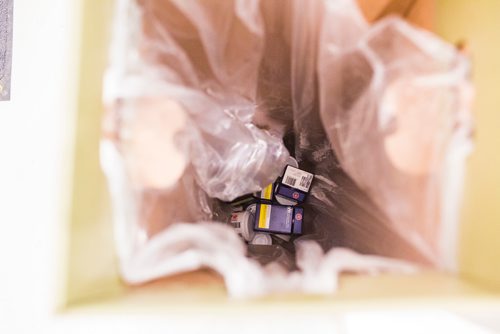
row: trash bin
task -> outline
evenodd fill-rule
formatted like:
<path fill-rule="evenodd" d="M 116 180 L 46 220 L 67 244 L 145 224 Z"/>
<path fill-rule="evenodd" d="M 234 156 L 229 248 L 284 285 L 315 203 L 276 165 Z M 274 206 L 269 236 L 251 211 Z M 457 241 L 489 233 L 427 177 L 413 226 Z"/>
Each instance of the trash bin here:
<path fill-rule="evenodd" d="M 118 275 L 116 258 L 114 254 L 110 204 L 104 178 L 99 167 L 97 150 L 100 133 L 100 119 L 103 110 L 100 106 L 100 76 L 104 72 L 106 39 L 98 33 L 109 22 L 111 11 L 99 11 L 101 16 L 97 23 L 94 13 L 101 4 L 87 3 L 85 7 L 85 16 L 83 34 L 83 48 L 82 73 L 92 73 L 81 78 L 81 89 L 88 94 L 88 99 L 80 99 L 77 135 L 76 164 L 73 205 L 71 220 L 66 292 L 63 302 L 68 305 L 81 304 L 89 306 L 99 304 L 116 308 L 170 307 L 172 300 L 187 307 L 196 302 L 224 305 L 226 299 L 223 282 L 213 271 L 205 270 L 175 276 L 141 286 L 129 287 L 122 282 Z M 498 251 L 493 235 L 496 227 L 494 223 L 495 209 L 479 223 L 468 212 L 480 212 L 478 204 L 470 202 L 473 181 L 468 181 L 466 213 L 469 217 L 462 226 L 460 244 L 460 276 L 441 272 L 425 271 L 411 276 L 396 274 L 372 277 L 346 275 L 341 277 L 337 294 L 326 299 L 328 303 L 358 302 L 362 305 L 367 305 L 369 300 L 386 301 L 396 298 L 410 304 L 418 300 L 430 303 L 463 299 L 496 301 L 485 287 L 498 286 L 500 275 L 490 256 Z M 465 36 L 474 40 L 475 32 L 471 27 L 478 23 L 471 19 L 466 25 L 461 20 L 471 5 L 463 1 L 452 4 L 436 3 L 437 26 L 436 31 L 453 40 Z M 476 81 L 479 90 L 483 81 L 487 83 L 491 79 L 478 72 Z M 475 46 L 478 54 L 489 45 L 483 39 Z M 495 98 L 486 94 L 477 98 L 487 108 L 489 98 Z M 478 169 L 472 169 L 468 176 L 468 180 L 481 176 Z M 97 41 L 101 42 L 102 54 L 92 52 L 87 54 L 88 50 L 97 50 Z M 319 307 L 325 299 L 308 300 L 308 302 Z M 488 150 L 489 143 L 478 141 L 483 150 Z M 290 296 L 296 302 L 306 302 L 299 296 Z M 478 64 L 489 59 L 480 58 L 474 62 Z M 478 128 L 481 129 L 482 119 L 478 117 Z M 487 125 L 489 114 L 485 113 L 484 119 Z M 487 247 L 477 248 L 478 241 Z M 475 164 L 483 166 L 480 157 Z M 277 299 L 275 305 L 284 302 Z M 476 229 L 477 223 L 484 228 Z M 489 152 L 494 152 L 492 143 Z"/>

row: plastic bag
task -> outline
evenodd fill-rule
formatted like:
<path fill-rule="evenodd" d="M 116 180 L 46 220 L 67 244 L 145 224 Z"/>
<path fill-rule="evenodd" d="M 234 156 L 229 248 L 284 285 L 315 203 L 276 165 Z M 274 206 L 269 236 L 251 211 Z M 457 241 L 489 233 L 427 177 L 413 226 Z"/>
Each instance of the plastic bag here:
<path fill-rule="evenodd" d="M 334 292 L 337 274 L 343 271 L 373 272 L 380 270 L 413 271 L 413 266 L 389 257 L 442 268 L 452 268 L 455 261 L 453 245 L 464 159 L 470 147 L 468 63 L 453 47 L 397 18 L 384 19 L 372 26 L 365 22 L 354 1 L 342 0 L 291 1 L 279 0 L 233 0 L 210 2 L 190 0 L 119 0 L 109 69 L 105 78 L 105 100 L 109 110 L 104 123 L 101 157 L 113 200 L 118 251 L 123 278 L 130 283 L 139 283 L 162 276 L 209 266 L 223 276 L 231 296 L 247 296 L 281 291 Z M 282 171 L 291 153 L 302 167 L 316 175 L 305 209 L 304 235 L 285 244 L 247 247 L 224 222 L 231 209 L 223 202 L 260 189 L 273 181 Z"/>

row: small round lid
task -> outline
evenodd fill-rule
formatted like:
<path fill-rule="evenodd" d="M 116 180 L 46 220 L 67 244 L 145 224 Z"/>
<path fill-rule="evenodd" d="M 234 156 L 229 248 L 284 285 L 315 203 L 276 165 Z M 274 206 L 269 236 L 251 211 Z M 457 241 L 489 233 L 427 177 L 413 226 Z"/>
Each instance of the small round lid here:
<path fill-rule="evenodd" d="M 276 194 L 275 197 L 277 202 L 282 205 L 290 206 L 294 206 L 298 204 L 298 202 L 284 197 L 278 194 Z M 279 181 L 278 183 L 277 181 L 274 191 L 276 193 L 278 186 Z"/>
<path fill-rule="evenodd" d="M 256 233 L 251 242 L 252 245 L 272 245 L 272 239 L 270 235 L 265 233 Z"/>
<path fill-rule="evenodd" d="M 290 165 L 296 168 L 298 168 L 298 163 L 296 159 L 290 156 L 287 161 L 287 165 Z"/>
<path fill-rule="evenodd" d="M 248 206 L 246 210 L 246 211 L 251 213 L 254 214 L 256 213 L 256 204 L 251 204 L 253 205 Z"/>
<path fill-rule="evenodd" d="M 287 242 L 289 242 L 291 240 L 291 236 L 290 235 L 278 234 L 274 234 L 274 236 L 283 240 Z"/>
<path fill-rule="evenodd" d="M 283 197 L 279 195 L 275 195 L 276 200 L 279 204 L 289 206 L 294 206 L 298 204 L 297 202 L 287 198 Z"/>
<path fill-rule="evenodd" d="M 246 211 L 245 214 L 241 227 L 241 232 L 243 237 L 246 241 L 250 241 L 254 238 L 255 232 L 253 228 L 253 224 L 255 219 L 255 214 L 250 211 Z"/>

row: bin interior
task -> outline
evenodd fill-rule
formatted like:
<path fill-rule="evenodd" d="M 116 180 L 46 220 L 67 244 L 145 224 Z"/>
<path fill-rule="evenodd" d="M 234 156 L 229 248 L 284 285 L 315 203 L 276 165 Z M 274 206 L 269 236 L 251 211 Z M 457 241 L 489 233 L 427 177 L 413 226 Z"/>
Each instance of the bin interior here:
<path fill-rule="evenodd" d="M 342 275 L 338 292 L 335 296 L 276 296 L 250 302 L 269 307 L 286 302 L 288 307 L 304 307 L 304 302 L 315 304 L 318 309 L 332 305 L 344 308 L 377 303 L 414 305 L 419 303 L 440 302 L 450 306 L 457 306 L 456 299 L 483 302 L 488 300 L 497 304 L 500 299 L 500 268 L 496 262 L 500 255 L 500 244 L 496 241 L 500 233 L 500 206 L 497 202 L 500 197 L 500 156 L 497 152 L 500 145 L 500 138 L 495 131 L 500 124 L 500 113 L 495 113 L 495 107 L 500 104 L 500 95 L 495 90 L 500 79 L 500 63 L 500 48 L 491 48 L 492 42 L 500 40 L 500 2 L 456 0 L 419 0 L 415 6 L 411 20 L 432 29 L 451 42 L 466 40 L 473 53 L 473 79 L 477 92 L 474 111 L 477 123 L 476 148 L 469 160 L 460 233 L 459 276 L 431 271 L 411 276 L 395 275 L 368 276 Z M 138 287 L 127 287 L 120 281 L 114 249 L 110 205 L 104 177 L 99 166 L 98 153 L 102 113 L 102 76 L 107 60 L 106 53 L 114 0 L 83 1 L 79 94 L 74 158 L 73 195 L 68 226 L 63 227 L 68 231 L 66 262 L 63 280 L 64 289 L 61 293 L 60 306 L 64 308 L 109 309 L 117 310 L 130 309 L 164 310 L 203 307 L 209 303 L 214 309 L 225 308 L 228 304 L 222 279 L 212 272 L 205 270 L 170 277 Z M 378 12 L 369 6 L 384 6 L 389 0 L 373 1 L 359 0 L 368 18 L 374 18 Z M 240 304 L 232 302 L 230 309 L 237 312 Z"/>

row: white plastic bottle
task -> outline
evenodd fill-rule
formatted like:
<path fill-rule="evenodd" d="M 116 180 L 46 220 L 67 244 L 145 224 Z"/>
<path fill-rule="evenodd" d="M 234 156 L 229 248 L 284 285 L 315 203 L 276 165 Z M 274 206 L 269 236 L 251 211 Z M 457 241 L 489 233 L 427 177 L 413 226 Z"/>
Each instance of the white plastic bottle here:
<path fill-rule="evenodd" d="M 255 205 L 251 205 L 245 211 L 235 212 L 231 215 L 229 223 L 234 227 L 237 232 L 244 240 L 248 242 L 252 241 L 255 235 L 255 232 L 253 228 L 253 224 L 255 220 Z"/>
<path fill-rule="evenodd" d="M 256 233 L 254 237 L 251 241 L 250 244 L 255 245 L 272 245 L 272 239 L 270 235 L 265 233 Z"/>

